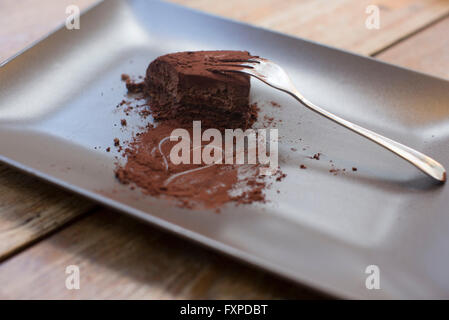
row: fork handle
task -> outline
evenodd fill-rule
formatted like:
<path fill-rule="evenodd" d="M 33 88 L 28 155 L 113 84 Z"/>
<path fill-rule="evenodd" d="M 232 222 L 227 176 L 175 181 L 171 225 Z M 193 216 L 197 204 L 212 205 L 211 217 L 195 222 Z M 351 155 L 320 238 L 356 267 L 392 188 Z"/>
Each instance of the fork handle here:
<path fill-rule="evenodd" d="M 446 170 L 440 163 L 420 152 L 388 138 L 339 117 L 329 112 L 314 104 L 302 96 L 299 92 L 296 91 L 291 93 L 294 98 L 313 111 L 333 121 L 338 124 L 343 126 L 389 150 L 409 162 L 428 175 L 441 182 L 446 182 Z"/>

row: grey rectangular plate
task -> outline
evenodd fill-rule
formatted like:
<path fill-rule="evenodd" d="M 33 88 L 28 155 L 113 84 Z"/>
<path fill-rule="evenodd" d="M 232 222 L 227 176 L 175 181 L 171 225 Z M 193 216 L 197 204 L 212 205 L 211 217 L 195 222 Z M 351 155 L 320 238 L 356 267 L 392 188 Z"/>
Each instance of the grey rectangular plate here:
<path fill-rule="evenodd" d="M 219 215 L 209 211 L 192 211 L 176 208 L 166 201 L 147 197 L 118 183 L 113 174 L 115 152 L 104 152 L 116 137 L 126 141 L 141 123 L 140 117 L 130 114 L 128 130 L 115 125 L 125 116 L 114 108 L 126 93 L 120 74 L 143 75 L 148 63 L 159 55 L 177 51 L 207 49 L 242 49 L 276 61 L 286 69 L 301 92 L 312 101 L 341 116 L 427 153 L 449 168 L 449 82 L 307 41 L 204 14 L 166 3 L 140 0 L 120 1 L 116 0 L 103 3 L 81 16 L 81 30 L 61 29 L 0 68 L 0 159 L 6 163 L 109 206 L 291 279 L 343 297 L 364 298 L 414 298 L 449 297 L 449 244 L 448 186 L 435 184 L 409 164 L 370 142 L 308 111 L 288 96 L 253 81 L 252 99 L 259 102 L 264 112 L 276 116 L 281 139 L 280 152 L 281 168 L 288 176 L 266 192 L 269 203 L 264 205 L 228 206 Z M 380 290 L 368 290 L 365 285 L 367 265 L 377 265 L 380 270 Z M 329 173 L 330 159 L 339 168 L 357 167 L 358 171 L 335 175 Z M 320 161 L 308 159 L 316 152 L 324 153 Z M 277 101 L 282 108 L 270 108 L 269 101 Z M 306 164 L 308 170 L 299 170 L 299 164 Z"/>

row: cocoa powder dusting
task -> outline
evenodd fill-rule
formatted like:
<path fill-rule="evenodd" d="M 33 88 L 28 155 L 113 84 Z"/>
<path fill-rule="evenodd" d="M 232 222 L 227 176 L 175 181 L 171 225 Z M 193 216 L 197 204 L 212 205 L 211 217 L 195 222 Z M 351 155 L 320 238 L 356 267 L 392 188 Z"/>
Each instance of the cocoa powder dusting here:
<path fill-rule="evenodd" d="M 186 128 L 192 136 L 192 122 L 190 126 L 181 119 L 160 121 L 147 125 L 143 131 L 136 133 L 130 142 L 122 142 L 124 146 L 122 147 L 118 138 L 114 139 L 114 144 L 125 160 L 124 164 L 118 163 L 115 172 L 116 177 L 121 183 L 130 185 L 131 190 L 138 186 L 143 193 L 156 197 L 173 200 L 177 206 L 190 209 L 203 208 L 213 209 L 219 211 L 222 206 L 228 203 L 240 205 L 255 203 L 265 203 L 265 190 L 269 185 L 269 179 L 280 181 L 286 176 L 279 170 L 273 177 L 259 176 L 260 165 L 236 165 L 220 164 L 209 166 L 202 164 L 184 164 L 174 165 L 169 158 L 171 148 L 178 142 L 166 140 L 161 146 L 162 154 L 159 150 L 159 143 L 176 128 Z M 140 106 L 139 114 L 143 121 L 149 115 L 153 115 L 150 107 L 147 103 Z M 250 125 L 257 120 L 259 108 L 255 102 L 250 107 Z M 143 92 L 135 91 L 135 87 L 129 87 L 130 81 L 128 77 L 122 77 L 126 83 L 129 93 L 135 93 L 146 94 Z M 129 101 L 122 101 L 119 106 L 124 106 L 125 115 L 130 112 Z M 124 120 L 121 124 L 126 125 Z"/>
<path fill-rule="evenodd" d="M 176 200 L 178 206 L 186 208 L 209 208 L 216 209 L 227 203 L 232 202 L 239 204 L 247 204 L 255 202 L 265 202 L 264 190 L 267 183 L 258 174 L 260 168 L 256 165 L 231 165 L 219 164 L 210 166 L 202 164 L 184 164 L 174 165 L 170 160 L 170 149 L 179 142 L 166 139 L 162 144 L 161 141 L 170 136 L 171 132 L 180 126 L 177 121 L 165 121 L 160 123 L 155 127 L 147 127 L 146 131 L 142 132 L 128 144 L 123 153 L 127 160 L 126 164 L 122 166 L 118 165 L 116 172 L 116 176 L 121 183 L 138 185 L 145 194 L 153 196 Z M 193 153 L 191 152 L 191 163 L 193 163 Z M 192 135 L 192 130 L 186 128 Z"/>
<path fill-rule="evenodd" d="M 161 56 L 150 64 L 145 77 L 138 77 L 144 81 L 136 82 L 127 74 L 122 74 L 121 79 L 125 84 L 132 100 L 145 100 L 145 103 L 132 107 L 130 102 L 123 100 L 117 107 L 123 107 L 123 112 L 128 116 L 131 111 L 137 112 L 144 123 L 149 114 L 155 121 L 134 135 L 131 141 L 120 141 L 116 138 L 114 144 L 123 157 L 123 163 L 118 162 L 115 172 L 116 177 L 121 183 L 130 185 L 131 188 L 139 187 L 143 193 L 156 197 L 174 200 L 178 206 L 186 208 L 208 208 L 218 210 L 227 203 L 242 204 L 250 204 L 256 202 L 265 203 L 265 189 L 269 188 L 272 182 L 284 180 L 285 176 L 279 169 L 273 177 L 259 175 L 261 165 L 247 164 L 194 164 L 191 144 L 189 164 L 174 164 L 170 157 L 170 151 L 180 141 L 169 141 L 172 131 L 179 128 L 185 128 L 193 137 L 192 120 L 202 120 L 202 131 L 210 127 L 223 131 L 227 128 L 250 128 L 257 120 L 259 108 L 256 104 L 249 105 L 249 76 L 238 74 L 218 74 L 213 72 L 214 64 L 247 59 L 251 56 L 247 51 L 202 51 L 177 53 Z M 167 72 L 167 65 L 180 76 L 172 79 L 172 74 Z M 127 126 L 126 119 L 121 119 L 121 126 Z M 272 102 L 273 106 L 278 107 L 278 103 Z M 203 142 L 202 151 L 207 142 Z"/>

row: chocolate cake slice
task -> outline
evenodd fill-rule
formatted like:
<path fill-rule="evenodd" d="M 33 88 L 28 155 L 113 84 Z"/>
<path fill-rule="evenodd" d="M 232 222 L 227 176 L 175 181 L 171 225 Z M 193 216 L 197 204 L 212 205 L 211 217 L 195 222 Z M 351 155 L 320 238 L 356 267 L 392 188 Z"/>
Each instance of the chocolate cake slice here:
<path fill-rule="evenodd" d="M 219 128 L 240 128 L 245 129 L 251 126 L 256 119 L 255 106 L 251 107 L 249 103 L 250 80 L 248 75 L 235 73 L 219 73 L 211 71 L 211 67 L 222 61 L 233 61 L 246 60 L 252 57 L 247 51 L 197 51 L 195 52 L 179 52 L 162 56 L 153 61 L 148 67 L 145 80 L 146 88 L 153 117 L 157 120 L 164 120 L 175 119 L 181 123 L 191 124 L 193 120 L 202 120 L 202 127 Z"/>

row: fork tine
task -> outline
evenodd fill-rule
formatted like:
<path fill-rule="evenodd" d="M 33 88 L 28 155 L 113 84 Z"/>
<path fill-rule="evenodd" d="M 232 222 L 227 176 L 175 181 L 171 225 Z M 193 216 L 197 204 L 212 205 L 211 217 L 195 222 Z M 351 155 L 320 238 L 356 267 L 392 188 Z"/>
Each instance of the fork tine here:
<path fill-rule="evenodd" d="M 245 62 L 253 62 L 258 63 L 258 61 L 257 60 L 253 60 L 253 58 L 249 58 L 251 59 L 218 59 L 215 61 L 224 62 L 238 62 L 236 63 L 240 62 L 244 63 Z"/>
<path fill-rule="evenodd" d="M 211 72 L 214 72 L 223 74 L 231 72 L 237 72 L 250 74 L 254 74 L 258 66 L 261 62 L 256 57 L 252 57 L 249 59 L 220 59 L 215 61 L 211 61 L 207 70 Z"/>
<path fill-rule="evenodd" d="M 253 69 L 255 66 L 248 64 L 234 64 L 236 63 L 223 64 L 219 63 L 221 64 L 214 64 L 210 66 L 213 67 L 227 67 L 244 68 L 248 68 Z"/>
<path fill-rule="evenodd" d="M 255 74 L 254 73 L 252 68 L 225 68 L 221 69 L 217 68 L 208 68 L 207 70 L 214 73 L 224 74 L 231 73 L 245 73 L 251 75 Z"/>
<path fill-rule="evenodd" d="M 249 62 L 261 64 L 260 63 L 266 60 L 258 57 L 253 57 L 247 60 Z"/>
<path fill-rule="evenodd" d="M 233 73 L 242 74 L 247 74 L 247 75 L 260 78 L 262 76 L 257 72 L 253 70 L 255 69 L 240 68 L 242 69 L 224 69 L 217 71 L 218 70 L 212 71 L 225 75 L 229 75 Z"/>
<path fill-rule="evenodd" d="M 211 61 L 212 63 L 216 62 L 214 63 L 235 64 L 241 64 L 246 63 L 253 64 L 257 64 L 261 63 L 259 61 L 252 58 L 248 59 L 216 59 L 215 61 Z"/>

